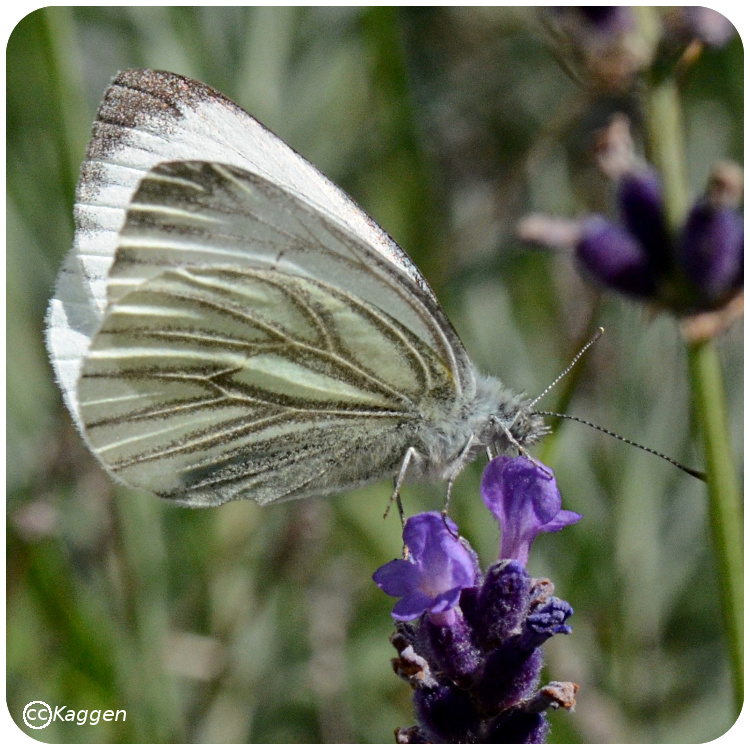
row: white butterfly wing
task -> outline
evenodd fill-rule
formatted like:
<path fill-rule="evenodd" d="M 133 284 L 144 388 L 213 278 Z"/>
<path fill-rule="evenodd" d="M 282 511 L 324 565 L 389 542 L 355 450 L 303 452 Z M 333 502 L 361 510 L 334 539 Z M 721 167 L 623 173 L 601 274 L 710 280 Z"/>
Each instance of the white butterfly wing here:
<path fill-rule="evenodd" d="M 48 348 L 69 408 L 98 459 L 119 479 L 185 505 L 213 505 L 241 496 L 264 503 L 334 491 L 393 474 L 408 447 L 419 443 L 424 429 L 454 421 L 477 390 L 473 366 L 430 289 L 408 256 L 358 207 L 316 169 L 238 107 L 205 85 L 167 73 L 133 70 L 117 77 L 101 105 L 77 191 L 75 243 L 61 271 L 48 319 Z"/>
<path fill-rule="evenodd" d="M 79 388 L 81 414 L 89 444 L 108 470 L 127 484 L 149 490 L 174 502 L 195 506 L 215 505 L 244 496 L 261 504 L 339 490 L 395 474 L 406 448 L 417 438 L 427 419 L 455 409 L 453 376 L 433 350 L 391 316 L 340 287 L 274 270 L 211 266 L 181 268 L 154 276 L 120 297 L 110 307 L 84 361 Z"/>
<path fill-rule="evenodd" d="M 204 84 L 174 74 L 145 70 L 121 72 L 107 91 L 96 120 L 78 186 L 75 206 L 76 230 L 73 246 L 62 267 L 48 313 L 47 343 L 55 371 L 69 409 L 81 426 L 76 386 L 91 337 L 100 326 L 107 304 L 107 283 L 128 206 L 139 183 L 155 165 L 164 162 L 200 159 L 232 165 L 264 178 L 309 205 L 335 225 L 339 225 L 365 244 L 372 256 L 389 265 L 393 276 L 406 278 L 423 293 L 433 312 L 440 309 L 431 290 L 408 256 L 355 203 L 308 162 L 235 104 Z M 458 339 L 447 343 L 455 352 L 455 365 L 458 384 L 472 380 Z M 449 330 L 449 338 L 455 338 L 446 321 L 438 320 L 434 327 Z"/>

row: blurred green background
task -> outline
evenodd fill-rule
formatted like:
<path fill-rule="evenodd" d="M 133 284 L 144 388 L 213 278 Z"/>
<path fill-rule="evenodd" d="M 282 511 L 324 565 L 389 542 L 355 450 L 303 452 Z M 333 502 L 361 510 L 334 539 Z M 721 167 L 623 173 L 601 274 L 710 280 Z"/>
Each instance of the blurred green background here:
<path fill-rule="evenodd" d="M 551 410 L 568 394 L 566 409 L 691 464 L 700 464 L 686 383 L 684 348 L 675 323 L 584 283 L 568 255 L 528 250 L 514 240 L 514 224 L 532 209 L 571 217 L 606 206 L 607 192 L 589 157 L 592 134 L 618 110 L 639 118 L 631 96 L 582 88 L 563 72 L 536 10 L 524 8 L 79 8 L 39 9 L 18 23 L 7 46 L 8 621 L 7 669 L 9 709 L 24 731 L 47 742 L 392 742 L 394 727 L 413 724 L 409 688 L 390 671 L 391 601 L 371 583 L 372 571 L 401 552 L 397 518 L 381 519 L 390 488 L 384 483 L 345 496 L 260 509 L 245 501 L 202 512 L 169 507 L 154 498 L 114 486 L 81 444 L 54 383 L 43 345 L 43 318 L 58 266 L 71 243 L 73 191 L 96 107 L 111 77 L 121 68 L 155 67 L 198 78 L 237 101 L 351 194 L 411 254 L 432 285 L 476 363 L 515 389 L 537 394 L 561 371 L 579 345 L 601 324 L 607 333 L 564 386 L 545 400 Z M 547 677 L 580 684 L 576 712 L 553 715 L 551 742 L 704 742 L 722 735 L 734 721 L 706 518 L 705 487 L 663 462 L 576 424 L 563 424 L 543 454 L 557 475 L 565 506 L 584 514 L 580 524 L 537 541 L 528 566 L 533 575 L 552 577 L 559 595 L 574 605 L 573 634 L 547 644 Z M 683 87 L 691 187 L 699 195 L 714 159 L 742 160 L 743 50 L 738 37 L 721 50 L 705 50 Z M 487 565 L 497 554 L 498 533 L 478 495 L 481 460 L 461 475 L 450 512 Z M 23 728 L 20 711 L 31 699 L 76 708 L 126 709 L 127 722 L 80 726 L 56 722 L 41 733 Z M 743 457 L 742 326 L 737 324 L 721 341 L 736 454 Z M 442 506 L 442 487 L 420 485 L 403 493 L 408 514 Z"/>

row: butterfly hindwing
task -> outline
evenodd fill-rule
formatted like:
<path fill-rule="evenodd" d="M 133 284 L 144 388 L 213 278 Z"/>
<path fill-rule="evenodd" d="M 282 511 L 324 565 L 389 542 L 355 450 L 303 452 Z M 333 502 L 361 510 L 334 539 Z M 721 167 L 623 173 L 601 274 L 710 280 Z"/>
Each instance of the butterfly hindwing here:
<path fill-rule="evenodd" d="M 125 482 L 187 505 L 217 504 L 236 497 L 251 497 L 261 503 L 305 495 L 322 486 L 329 491 L 391 474 L 425 416 L 453 387 L 452 373 L 427 345 L 391 316 L 338 287 L 277 271 L 223 267 L 185 267 L 160 273 L 123 295 L 110 308 L 85 360 L 79 390 L 81 413 L 89 444 L 108 470 Z"/>

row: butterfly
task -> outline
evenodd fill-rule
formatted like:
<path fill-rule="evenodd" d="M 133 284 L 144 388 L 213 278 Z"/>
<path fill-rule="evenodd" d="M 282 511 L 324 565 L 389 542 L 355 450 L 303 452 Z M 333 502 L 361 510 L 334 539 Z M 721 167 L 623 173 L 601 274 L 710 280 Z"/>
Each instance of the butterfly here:
<path fill-rule="evenodd" d="M 47 347 L 66 405 L 90 450 L 115 479 L 181 505 L 201 507 L 245 497 L 264 504 L 337 492 L 385 478 L 395 478 L 396 492 L 403 482 L 423 479 L 452 481 L 465 464 L 483 451 L 504 452 L 531 444 L 546 431 L 541 416 L 532 411 L 531 402 L 476 370 L 430 287 L 410 258 L 363 210 L 312 165 L 234 103 L 205 84 L 168 72 L 132 70 L 119 73 L 107 90 L 96 117 L 76 193 L 74 243 L 62 266 L 47 317 Z"/>

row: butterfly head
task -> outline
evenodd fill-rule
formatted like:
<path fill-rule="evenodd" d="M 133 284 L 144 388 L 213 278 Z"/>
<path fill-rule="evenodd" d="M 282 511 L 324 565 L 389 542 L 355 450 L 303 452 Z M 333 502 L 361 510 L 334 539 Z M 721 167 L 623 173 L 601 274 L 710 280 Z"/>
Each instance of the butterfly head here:
<path fill-rule="evenodd" d="M 504 386 L 496 378 L 486 378 L 478 384 L 478 400 L 483 403 L 483 408 L 477 410 L 477 416 L 483 414 L 481 428 L 474 431 L 479 445 L 486 446 L 494 453 L 512 453 L 535 443 L 549 431 L 543 416 L 536 412 L 533 401 L 521 395 L 514 393 Z"/>
<path fill-rule="evenodd" d="M 489 443 L 496 453 L 508 453 L 534 444 L 550 431 L 544 420 L 543 416 L 534 411 L 531 399 L 514 398 L 499 404 L 498 410 L 491 415 L 488 427 L 491 431 Z"/>

